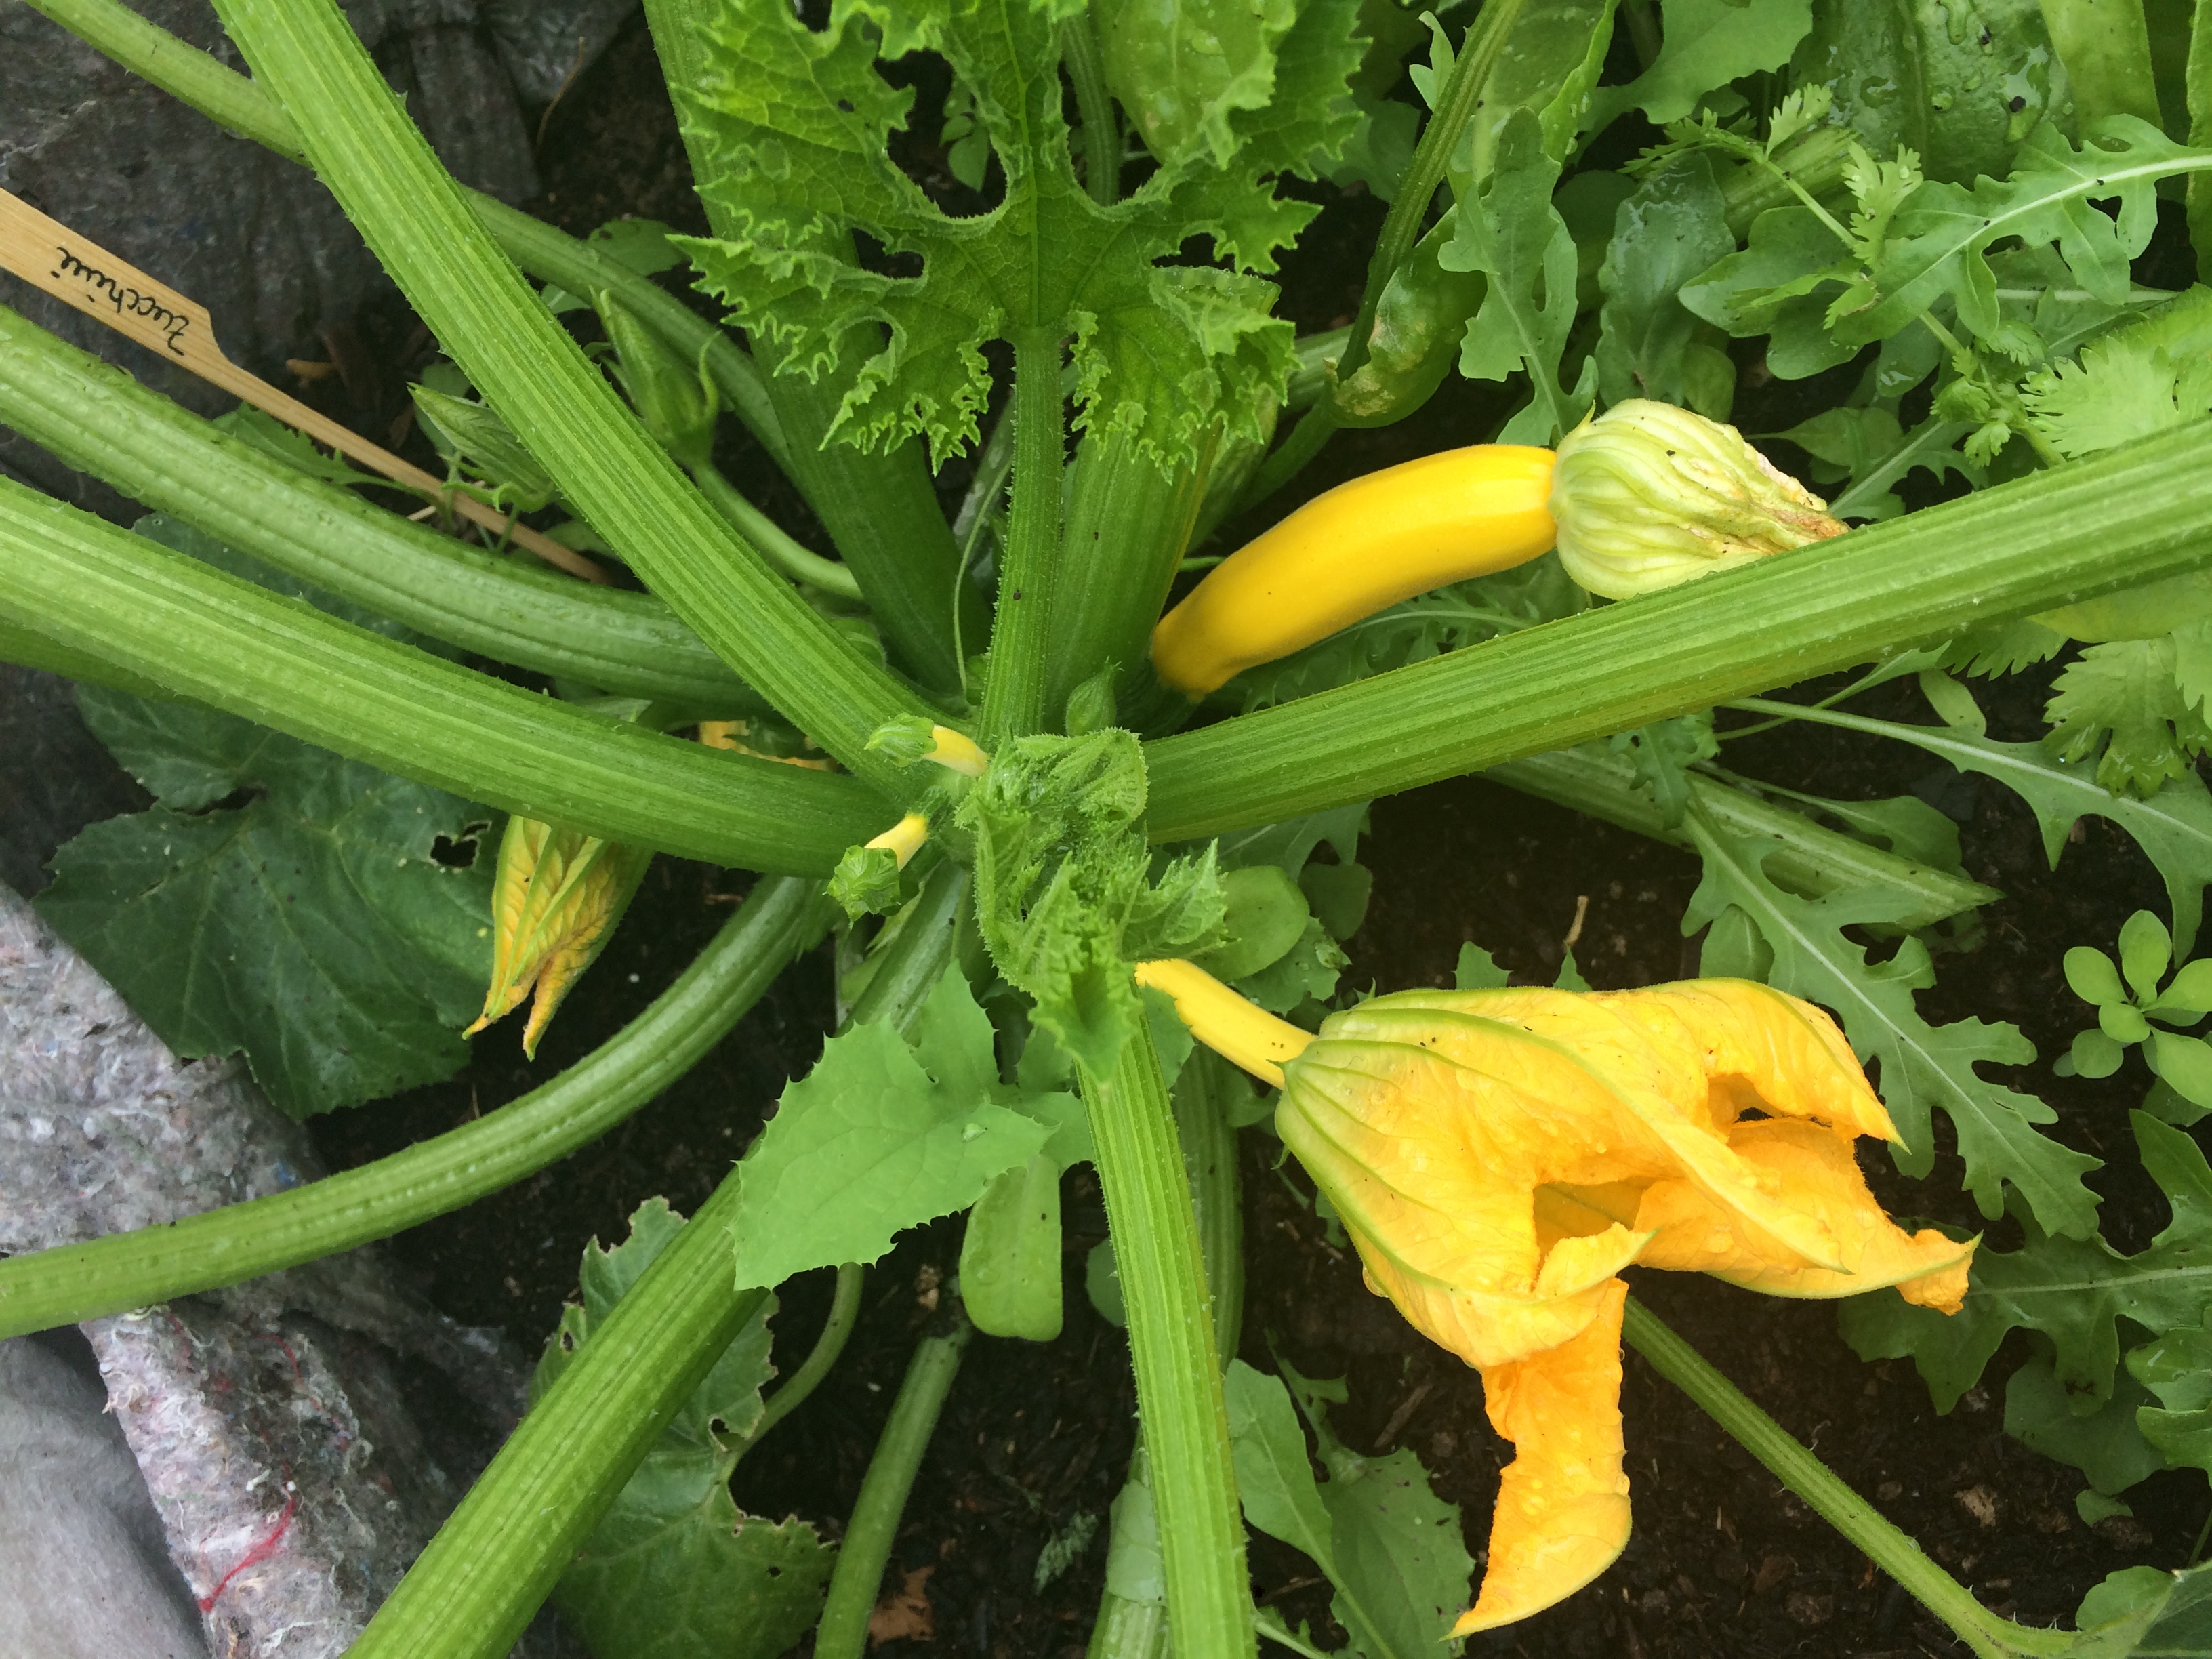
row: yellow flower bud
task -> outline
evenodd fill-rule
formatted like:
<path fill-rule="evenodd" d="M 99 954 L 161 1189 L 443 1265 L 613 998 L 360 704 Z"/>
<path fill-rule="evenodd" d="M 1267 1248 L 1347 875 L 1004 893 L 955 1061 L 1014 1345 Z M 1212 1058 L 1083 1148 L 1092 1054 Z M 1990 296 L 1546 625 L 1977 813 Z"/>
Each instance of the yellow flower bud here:
<path fill-rule="evenodd" d="M 1735 428 L 1672 405 L 1639 399 L 1623 402 L 1568 434 L 1559 446 L 1548 504 L 1558 527 L 1558 552 L 1570 576 L 1589 591 L 1614 599 L 1633 597 L 1843 533 L 1846 526 L 1826 513 L 1826 503 L 1769 463 Z"/>
<path fill-rule="evenodd" d="M 502 839 L 492 905 L 495 930 L 494 965 L 482 1015 L 464 1034 L 471 1036 L 511 1012 L 526 995 L 535 994 L 522 1041 L 526 1056 L 532 1057 L 557 1006 L 608 940 L 651 861 L 651 850 L 633 848 L 518 816 L 510 817 Z"/>

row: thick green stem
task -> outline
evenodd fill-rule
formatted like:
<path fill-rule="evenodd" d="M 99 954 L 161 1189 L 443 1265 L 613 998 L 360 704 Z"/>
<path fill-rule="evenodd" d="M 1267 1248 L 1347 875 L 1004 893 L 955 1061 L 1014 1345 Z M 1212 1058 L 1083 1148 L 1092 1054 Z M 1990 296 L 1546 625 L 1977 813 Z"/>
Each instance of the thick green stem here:
<path fill-rule="evenodd" d="M 1244 513 L 1274 494 L 1315 459 L 1339 428 L 1329 404 L 1325 398 L 1308 405 L 1284 441 L 1267 455 L 1232 509 L 1231 516 Z"/>
<path fill-rule="evenodd" d="M 1871 886 L 1910 896 L 1915 905 L 1893 924 L 1907 929 L 1926 927 L 1971 908 L 1999 901 L 2003 894 L 1971 880 L 1922 865 L 1816 824 L 1802 813 L 1693 773 L 1687 781 L 1696 805 L 1731 834 L 1775 847 L 1765 863 L 1767 872 L 1791 891 L 1815 897 L 1844 889 Z M 1696 845 L 1685 823 L 1668 828 L 1655 799 L 1635 785 L 1633 762 L 1590 744 L 1492 767 L 1484 775 L 1513 788 L 1690 850 Z"/>
<path fill-rule="evenodd" d="M 1046 649 L 1045 720 L 1056 727 L 1071 691 L 1110 663 L 1125 683 L 1148 661 L 1151 633 L 1161 613 L 1202 500 L 1218 433 L 1204 444 L 1200 464 L 1164 473 L 1127 433 L 1085 437 L 1072 464 L 1068 503 Z"/>
<path fill-rule="evenodd" d="M 1255 1652 L 1250 1593 L 1214 1324 L 1192 1197 L 1174 1117 L 1149 1033 L 1140 1021 L 1111 1077 L 1080 1071 L 1122 1291 L 1159 1532 L 1173 1643 L 1177 1653 L 1224 1659 Z"/>
<path fill-rule="evenodd" d="M 351 1659 L 489 1659 L 507 1652 L 574 1555 L 678 1409 L 770 1293 L 734 1286 L 729 1234 L 736 1213 L 740 1184 L 732 1174 L 720 1187 L 634 1285 L 508 1440 L 348 1651 Z"/>
<path fill-rule="evenodd" d="M 1983 1608 L 1968 1590 L 1925 1555 L 1915 1540 L 1889 1522 L 1728 1381 L 1663 1322 L 1632 1297 L 1626 1304 L 1624 1339 L 1663 1376 L 1680 1389 L 1790 1490 L 1958 1634 L 1981 1659 L 2014 1659 L 2014 1656 L 2058 1654 L 2075 1644 L 2074 1633 L 2024 1627 Z"/>
<path fill-rule="evenodd" d="M 805 1362 L 766 1401 L 761 1416 L 745 1438 L 741 1452 L 753 1449 L 771 1430 L 805 1401 L 826 1376 L 842 1354 L 856 1322 L 866 1272 L 860 1263 L 845 1263 L 836 1268 L 832 1304 L 823 1329 Z"/>
<path fill-rule="evenodd" d="M 687 1073 L 755 1004 L 792 958 L 819 939 L 827 921 L 817 880 L 796 878 L 765 878 L 675 984 L 606 1044 L 543 1086 L 471 1122 L 362 1167 L 278 1194 L 171 1223 L 0 1261 L 0 1338 L 72 1322 L 231 1285 L 389 1237 L 507 1187 L 596 1139 Z"/>
<path fill-rule="evenodd" d="M 596 248 L 484 193 L 464 189 L 463 199 L 523 270 L 578 295 L 610 293 L 687 362 L 704 360 L 728 407 L 787 472 L 787 447 L 755 365 L 729 336 L 643 276 Z M 117 0 L 27 0 L 39 11 L 113 60 L 228 129 L 293 161 L 308 159 L 296 128 L 265 90 L 252 81 L 141 17 Z"/>
<path fill-rule="evenodd" d="M 1061 562 L 1060 534 L 1064 434 L 1060 337 L 1055 328 L 1027 328 L 1016 332 L 1013 406 L 1015 456 L 1006 554 L 1000 572 L 981 739 L 987 750 L 1010 738 L 1038 732 L 1057 723 L 1058 709 L 1047 708 L 1051 618 Z"/>
<path fill-rule="evenodd" d="M 866 1650 L 869 1621 L 907 1499 L 974 1328 L 955 1304 L 950 1329 L 926 1337 L 917 1347 L 871 1461 L 837 1555 L 813 1650 L 817 1659 L 860 1659 Z"/>
<path fill-rule="evenodd" d="M 613 694 L 647 696 L 729 714 L 763 711 L 767 705 L 655 598 L 587 584 L 460 543 L 319 480 L 188 413 L 116 368 L 70 345 L 0 306 L 0 421 L 76 467 L 94 473 L 149 507 L 171 514 L 263 562 L 452 644 L 524 667 L 574 678 Z"/>
<path fill-rule="evenodd" d="M 923 711 L 919 698 L 853 647 L 707 505 L 490 240 L 381 76 L 333 0 L 224 0 L 219 10 L 229 35 L 295 122 L 319 174 L 440 341 L 558 483 L 565 497 L 704 641 L 844 765 L 897 799 L 918 786 L 866 741 L 885 719 Z"/>
<path fill-rule="evenodd" d="M 1110 206 L 1117 199 L 1124 138 L 1106 79 L 1103 53 L 1092 19 L 1086 9 L 1061 23 L 1062 60 L 1075 93 L 1083 139 L 1086 191 L 1099 206 Z"/>
<path fill-rule="evenodd" d="M 1561 748 L 1875 659 L 1900 647 L 2189 571 L 2212 561 L 2212 425 L 2202 422 L 1662 592 L 1589 611 L 1320 695 L 1147 744 L 1150 835 L 1171 842 L 1297 816 Z"/>
<path fill-rule="evenodd" d="M 616 841 L 775 873 L 826 874 L 842 851 L 882 829 L 887 803 L 857 780 L 703 748 L 509 685 L 276 595 L 0 478 L 0 620 L 160 686 L 369 763 L 479 801 Z"/>

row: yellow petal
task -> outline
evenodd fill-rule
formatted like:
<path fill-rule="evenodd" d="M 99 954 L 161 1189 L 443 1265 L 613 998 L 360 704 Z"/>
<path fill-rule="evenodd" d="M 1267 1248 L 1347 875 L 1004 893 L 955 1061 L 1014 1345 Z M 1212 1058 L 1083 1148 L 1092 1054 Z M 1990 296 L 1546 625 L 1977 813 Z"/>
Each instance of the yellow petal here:
<path fill-rule="evenodd" d="M 1782 1200 L 1798 1211 L 1820 1216 L 1836 1242 L 1840 1270 L 1828 1270 L 1779 1258 L 1733 1226 L 1734 1218 L 1681 1182 L 1656 1182 L 1644 1193 L 1634 1223 L 1653 1234 L 1642 1258 L 1648 1265 L 1682 1271 L 1702 1271 L 1765 1294 L 1805 1298 L 1841 1297 L 1890 1285 L 1911 1285 L 1907 1298 L 1953 1312 L 1963 1297 L 1975 1242 L 1956 1242 L 1932 1228 L 1908 1235 L 1887 1217 L 1868 1188 L 1848 1142 L 1815 1125 L 1784 1119 L 1740 1122 L 1731 1133 L 1731 1144 L 1741 1157 L 1778 1178 Z"/>
<path fill-rule="evenodd" d="M 507 1014 L 535 990 L 532 1012 L 523 1039 L 526 1054 L 533 1056 L 537 1042 L 563 996 L 605 944 L 649 863 L 652 854 L 517 816 L 510 817 L 501 843 L 493 902 L 495 939 L 493 969 L 482 1015 L 467 1030 L 471 1034 Z"/>
<path fill-rule="evenodd" d="M 1483 1371 L 1486 1408 L 1493 1427 L 1515 1444 L 1516 1456 L 1504 1472 L 1494 1514 L 1486 1574 L 1475 1605 L 1452 1629 L 1454 1638 L 1510 1623 L 1555 1604 L 1595 1578 L 1619 1556 L 1630 1534 L 1631 1517 L 1619 1401 L 1621 1383 L 1620 1333 L 1626 1287 L 1616 1279 L 1607 1285 L 1595 1319 L 1581 1334 L 1559 1347 Z"/>

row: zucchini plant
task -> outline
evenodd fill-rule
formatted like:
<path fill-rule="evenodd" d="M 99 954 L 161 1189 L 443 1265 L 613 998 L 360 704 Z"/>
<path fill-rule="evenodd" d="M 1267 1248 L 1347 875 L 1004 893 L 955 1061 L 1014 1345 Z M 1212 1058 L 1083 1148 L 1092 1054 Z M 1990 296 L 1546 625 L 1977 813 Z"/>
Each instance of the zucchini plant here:
<path fill-rule="evenodd" d="M 2122 1572 L 2092 1593 L 2072 1633 L 1987 1610 L 1643 1309 L 1613 1272 L 1644 1258 L 1845 1303 L 1862 1352 L 1913 1355 L 1940 1391 L 1969 1387 L 2006 1330 L 2055 1334 L 2055 1385 L 2092 1416 L 2125 1396 L 2144 1467 L 2209 1468 L 2200 1357 L 2212 1188 L 2191 1125 L 2212 1099 L 2155 998 L 2212 878 L 2212 8 L 1982 7 L 1972 28 L 1808 0 L 1487 0 L 1469 19 L 1411 16 L 1389 0 L 645 0 L 709 233 L 633 222 L 581 242 L 458 186 L 329 0 L 217 0 L 251 80 L 106 0 L 32 0 L 42 12 L 234 131 L 315 167 L 448 360 L 416 390 L 453 491 L 541 507 L 539 528 L 635 580 L 592 585 L 370 503 L 352 474 L 241 415 L 210 423 L 0 310 L 0 421 L 144 503 L 131 534 L 0 479 L 0 652 L 81 680 L 94 726 L 159 798 L 65 850 L 46 914 L 186 1054 L 243 1052 L 272 1094 L 307 1115 L 451 1073 L 484 985 L 479 1026 L 531 998 L 532 1044 L 658 852 L 759 878 L 723 932 L 644 1015 L 523 1099 L 381 1162 L 176 1225 L 0 1262 L 0 1333 L 135 1308 L 334 1253 L 470 1202 L 568 1153 L 679 1075 L 803 951 L 842 929 L 851 1018 L 708 1204 L 586 1261 L 532 1409 L 352 1650 L 362 1656 L 502 1653 L 550 1595 L 602 1656 L 706 1622 L 740 1653 L 859 1654 L 897 1517 L 972 1326 L 1009 1340 L 1060 1329 L 1059 1187 L 1095 1164 L 1113 1234 L 1100 1294 L 1126 1317 L 1142 1447 L 1114 1522 L 1098 1656 L 1317 1651 L 1312 1635 L 1255 1609 L 1244 1566 L 1247 1522 L 1313 1557 L 1358 1651 L 1412 1655 L 1471 1599 L 1455 1515 L 1411 1471 L 1429 1533 L 1379 1542 L 1328 1425 L 1326 1386 L 1237 1360 L 1236 1130 L 1269 1114 L 1176 1015 L 1272 1021 L 1240 1052 L 1369 1252 L 1371 1280 L 1534 1414 L 1508 1494 L 1539 1506 L 1554 1474 L 1604 1512 L 1590 1529 L 1512 1526 L 1470 1628 L 1509 1621 L 1586 1583 L 1626 1535 L 1615 1410 L 1611 1474 L 1577 1453 L 1624 1336 L 1980 1655 L 2209 1651 L 2212 1577 Z M 1315 1104 L 1365 1048 L 1534 1006 L 1474 952 L 1457 1003 L 1362 1005 L 1339 946 L 1359 925 L 1364 806 L 1472 770 L 1695 851 L 1705 876 L 1684 919 L 1715 978 L 1765 981 L 1754 1000 L 1819 1057 L 1773 1069 L 1764 1117 L 1676 1127 L 1666 1168 L 1516 1164 L 1489 1202 L 1551 1254 L 1515 1267 L 1374 1271 L 1410 1259 Z M 2085 814 L 2132 836 L 2163 876 L 2166 953 L 2146 979 L 2086 968 L 2118 1044 L 2155 1044 L 2160 1084 L 2139 1121 L 2144 1164 L 2172 1200 L 2159 1297 L 2098 1236 L 2097 1160 L 2045 1131 L 2055 1114 L 1977 1069 L 2033 1057 L 2010 1026 L 1931 1024 L 1929 930 L 1995 896 L 1959 870 L 1956 836 L 1920 803 L 1832 801 L 1763 788 L 1719 764 L 1722 744 L 1757 724 L 1809 720 L 1883 736 L 2020 793 L 2056 858 Z M 860 1266 L 906 1226 L 968 1212 L 959 1314 L 918 1351 L 835 1561 L 805 1529 L 738 1526 L 731 1466 L 836 1362 Z M 2020 1251 L 1983 1251 L 1937 1229 L 1907 1236 L 1806 1152 L 1801 1213 L 1729 1188 L 1743 1232 L 1701 1256 L 1665 1229 L 1692 1176 L 1787 1139 L 1767 1118 L 1890 1138 L 1899 1168 L 1932 1168 L 1940 1118 L 1982 1217 L 2021 1221 Z M 1449 375 L 1499 384 L 1498 447 L 1416 463 L 1327 498 L 1223 562 L 1210 539 L 1274 498 L 1341 429 L 1413 419 Z M 1303 340 L 1276 312 L 1318 180 L 1359 185 L 1389 203 L 1347 326 Z M 242 837 L 318 845 L 352 918 L 325 909 L 330 938 L 239 900 Z M 833 561 L 794 540 L 714 469 L 726 412 L 796 485 L 835 543 Z M 842 1315 L 793 1378 L 763 1403 L 775 1287 L 838 1267 Z M 1741 374 L 1807 382 L 1816 410 L 1787 432 L 1823 503 L 1725 426 Z M 1966 682 L 2078 647 L 2034 744 L 1988 736 Z M 1589 1060 L 1587 1112 L 1537 1112 L 1594 1160 L 1628 1114 L 1632 1066 Z M 495 880 L 457 885 L 428 847 L 508 815 Z M 1839 707 L 1854 693 L 1917 675 L 1941 720 L 1900 725 Z M 1443 1310 L 1550 1286 L 1497 1347 Z M 1742 1001 L 1567 1000 L 1565 1052 L 1613 1014 Z M 911 167 L 939 123 L 961 196 Z M 726 314 L 708 322 L 653 279 L 680 270 Z M 1462 1061 L 1511 1071 L 1527 1034 L 1467 1048 Z M 1823 1229 L 1880 1232 L 1865 1267 Z M 219 914 L 242 952 L 179 921 Z M 933 483 L 972 460 L 955 514 Z M 1862 670 L 1817 702 L 1785 690 Z"/>

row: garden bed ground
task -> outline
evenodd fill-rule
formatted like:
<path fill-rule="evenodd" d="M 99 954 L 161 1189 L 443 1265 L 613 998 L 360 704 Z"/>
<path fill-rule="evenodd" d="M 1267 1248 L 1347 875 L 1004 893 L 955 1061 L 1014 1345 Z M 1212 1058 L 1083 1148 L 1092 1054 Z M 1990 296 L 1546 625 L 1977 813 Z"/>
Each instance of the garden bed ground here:
<path fill-rule="evenodd" d="M 2073 1509 L 2081 1477 L 2003 1437 L 2001 1388 L 1977 1390 L 1941 1419 L 1908 1365 L 1863 1366 L 1839 1340 L 1829 1307 L 1758 1299 L 1708 1281 L 1638 1273 L 1634 1287 L 1723 1370 L 1999 1610 L 2048 1622 L 2115 1567 L 2180 1564 L 2203 1516 L 2204 1489 L 2193 1474 L 2155 1478 L 2134 1496 L 2135 1516 L 2085 1527 Z M 1079 1653 L 1103 1581 L 1105 1511 L 1124 1474 L 1134 1412 L 1124 1339 L 1093 1313 L 1081 1289 L 1084 1255 L 1105 1231 L 1095 1182 L 1083 1170 L 1066 1194 L 1067 1331 L 1049 1347 L 979 1340 L 969 1356 L 908 1508 L 888 1580 L 926 1597 L 935 1635 L 885 1643 L 883 1655 L 1042 1656 Z M 1954 1651 L 1946 1632 L 1632 1355 L 1625 1399 L 1638 1527 L 1623 1559 L 1595 1586 L 1542 1618 L 1473 1643 L 1471 1650 L 1545 1656 L 1850 1656 Z M 1461 943 L 1474 939 L 1527 981 L 1550 982 L 1579 900 L 1588 898 L 1577 958 L 1601 988 L 1693 974 L 1697 951 L 1675 926 L 1697 878 L 1692 858 L 1478 781 L 1456 781 L 1376 804 L 1364 854 L 1378 884 L 1347 982 L 1388 990 L 1448 982 Z M 831 1010 L 829 959 L 817 951 L 677 1089 L 591 1149 L 490 1200 L 393 1241 L 392 1252 L 443 1310 L 535 1350 L 572 1290 L 584 1241 L 619 1237 L 629 1210 L 653 1194 L 695 1208 L 753 1134 L 783 1082 L 810 1065 Z M 1759 778 L 1848 799 L 1917 790 L 1962 821 L 1969 873 L 2005 890 L 1975 956 L 1945 957 L 1930 1010 L 2017 1022 L 2049 1060 L 2087 1018 L 2057 972 L 2067 945 L 2109 943 L 2130 909 L 2165 907 L 2161 888 L 2131 842 L 2093 819 L 2053 877 L 2026 807 L 1995 787 L 1929 772 L 1918 753 L 1803 729 L 1747 740 L 1729 759 Z M 1307 1374 L 1352 1378 L 1336 1426 L 1355 1449 L 1415 1448 L 1481 1547 L 1504 1447 L 1486 1425 L 1475 1375 L 1410 1333 L 1312 1215 L 1306 1187 L 1261 1133 L 1244 1143 L 1249 1288 L 1243 1355 L 1265 1365 L 1271 1340 Z M 450 1084 L 319 1120 L 314 1131 L 334 1166 L 351 1166 L 494 1108 L 579 1058 L 644 1006 L 726 916 L 744 878 L 664 858 L 606 953 L 527 1066 L 508 1024 L 480 1039 L 472 1069 Z M 738 1471 L 738 1498 L 749 1510 L 839 1526 L 960 1234 L 951 1221 L 918 1231 L 870 1273 L 864 1318 L 837 1371 Z M 634 26 L 565 98 L 545 130 L 544 212 L 580 234 L 623 210 L 696 224 L 682 155 L 641 28 Z M 2124 1115 L 2147 1081 L 2134 1060 L 2105 1084 L 2057 1079 L 2039 1063 L 2021 1079 L 2060 1109 L 2062 1138 L 2106 1156 L 2106 1233 L 2135 1249 L 2165 1222 L 2164 1205 L 2134 1169 Z M 1287 307 L 1304 329 L 1346 320 L 1380 208 L 1353 198 L 1322 218 L 1286 271 Z M 1340 438 L 1298 494 L 1425 448 L 1485 436 L 1496 407 L 1457 380 L 1407 427 Z M 1261 1539 L 1252 1565 L 1266 1601 L 1327 1632 L 1328 1592 L 1301 1556 Z M 422 342 L 396 316 L 365 322 L 362 337 L 387 359 L 375 408 L 338 411 L 378 432 Z M 1924 1187 L 1899 1181 L 1875 1158 L 1876 1188 L 1893 1209 L 1973 1222 L 1948 1160 Z M 2041 694 L 2030 676 L 1993 700 L 1993 735 L 2034 736 Z M 1064 1574 L 1040 1590 L 1034 1576 L 1041 1546 L 1089 1517 L 1097 1534 Z M 793 1352 L 823 1316 L 827 1280 L 795 1285 L 778 1323 Z M 732 440 L 732 474 L 787 524 L 802 513 Z M 1926 720 L 1906 689 L 1868 711 Z M 1758 420 L 1756 366 L 1747 366 L 1747 431 L 1788 424 Z"/>

